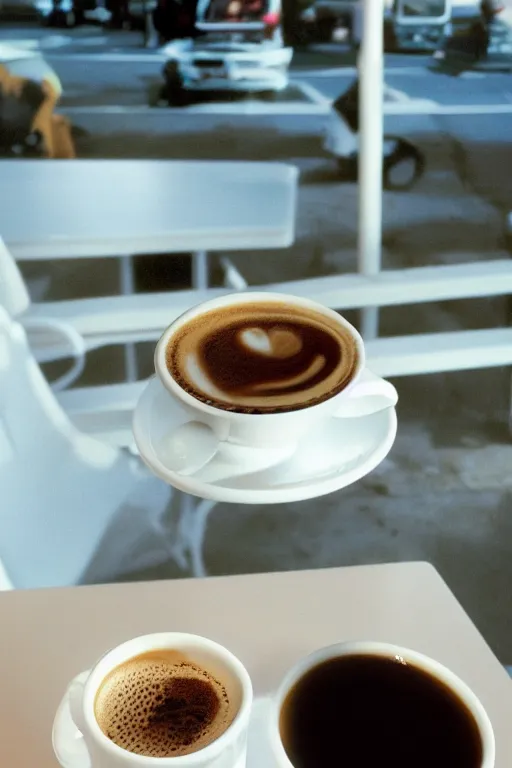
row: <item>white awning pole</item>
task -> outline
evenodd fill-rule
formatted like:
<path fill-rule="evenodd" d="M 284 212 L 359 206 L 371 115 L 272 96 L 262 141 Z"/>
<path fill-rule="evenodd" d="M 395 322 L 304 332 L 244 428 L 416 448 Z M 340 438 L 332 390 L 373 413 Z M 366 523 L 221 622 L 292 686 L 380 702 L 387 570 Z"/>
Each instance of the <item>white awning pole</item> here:
<path fill-rule="evenodd" d="M 363 30 L 359 66 L 360 88 L 359 111 L 360 138 L 359 159 L 359 211 L 358 266 L 360 273 L 366 275 L 377 275 L 381 268 L 382 214 L 383 117 L 383 85 L 384 67 L 383 32 L 384 0 L 363 0 Z M 378 308 L 368 308 L 362 311 L 361 324 L 362 335 L 366 338 L 378 336 Z"/>

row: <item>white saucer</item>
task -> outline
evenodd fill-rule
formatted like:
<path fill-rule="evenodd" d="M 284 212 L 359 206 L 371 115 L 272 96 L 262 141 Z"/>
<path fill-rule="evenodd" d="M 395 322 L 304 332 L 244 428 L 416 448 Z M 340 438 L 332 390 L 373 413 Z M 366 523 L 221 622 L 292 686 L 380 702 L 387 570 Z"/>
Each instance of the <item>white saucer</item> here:
<path fill-rule="evenodd" d="M 167 391 L 155 376 L 149 382 L 136 407 L 133 424 L 135 440 L 142 459 L 155 474 L 169 484 L 187 493 L 216 501 L 253 504 L 289 502 L 314 498 L 348 486 L 366 475 L 379 465 L 391 449 L 396 435 L 397 421 L 395 408 L 389 408 L 372 415 L 356 418 L 332 418 L 321 423 L 303 438 L 292 455 L 269 468 L 244 474 L 234 471 L 230 474 L 229 467 L 233 468 L 232 448 L 221 443 L 220 449 L 207 465 L 193 474 L 185 475 L 167 468 L 164 464 L 159 449 L 166 436 L 191 418 Z M 208 478 L 217 475 L 220 479 L 209 482 Z M 224 452 L 232 451 L 228 458 Z"/>
<path fill-rule="evenodd" d="M 72 720 L 69 705 L 69 697 L 65 695 L 58 709 L 53 728 L 53 735 L 52 739 L 59 763 L 64 768 L 91 768 L 91 762 L 84 741 Z M 264 766 L 268 768 L 275 768 L 276 764 L 269 738 L 269 727 L 272 699 L 268 696 L 254 698 L 252 707 L 248 738 L 247 768 L 260 768 Z M 56 748 L 57 743 L 66 744 L 65 748 Z M 87 678 L 88 671 L 82 677 Z"/>

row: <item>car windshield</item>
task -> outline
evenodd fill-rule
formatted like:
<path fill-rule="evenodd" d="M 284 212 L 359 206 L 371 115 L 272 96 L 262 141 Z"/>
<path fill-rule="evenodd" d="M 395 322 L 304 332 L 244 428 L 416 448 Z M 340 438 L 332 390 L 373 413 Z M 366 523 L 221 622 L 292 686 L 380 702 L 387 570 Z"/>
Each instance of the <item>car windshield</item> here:
<path fill-rule="evenodd" d="M 404 16 L 415 17 L 424 17 L 433 18 L 443 16 L 446 10 L 446 4 L 444 0 L 402 0 L 400 7 L 401 12 Z"/>
<path fill-rule="evenodd" d="M 269 5 L 268 0 L 212 0 L 208 7 L 205 18 L 206 21 L 230 22 L 259 21 L 268 10 Z"/>

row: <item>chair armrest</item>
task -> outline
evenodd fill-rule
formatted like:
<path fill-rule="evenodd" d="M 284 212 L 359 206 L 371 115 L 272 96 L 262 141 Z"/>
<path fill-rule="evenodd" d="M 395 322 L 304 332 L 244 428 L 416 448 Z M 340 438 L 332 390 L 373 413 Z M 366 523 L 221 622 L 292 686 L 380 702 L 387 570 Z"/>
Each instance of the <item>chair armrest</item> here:
<path fill-rule="evenodd" d="M 79 431 L 114 446 L 128 448 L 135 452 L 135 447 L 132 429 L 133 412 L 140 396 L 147 383 L 145 380 L 139 382 L 68 390 L 57 394 L 59 403 Z"/>
<path fill-rule="evenodd" d="M 181 314 L 201 302 L 231 292 L 225 288 L 201 290 L 188 290 L 170 293 L 142 294 L 40 303 L 32 305 L 24 317 L 31 318 L 50 317 L 69 323 L 84 337 L 87 349 L 91 349 L 108 344 L 122 344 L 131 342 L 157 339 L 168 325 Z M 39 339 L 37 344 L 52 348 L 46 351 L 46 356 L 63 350 L 53 336 L 47 339 Z"/>

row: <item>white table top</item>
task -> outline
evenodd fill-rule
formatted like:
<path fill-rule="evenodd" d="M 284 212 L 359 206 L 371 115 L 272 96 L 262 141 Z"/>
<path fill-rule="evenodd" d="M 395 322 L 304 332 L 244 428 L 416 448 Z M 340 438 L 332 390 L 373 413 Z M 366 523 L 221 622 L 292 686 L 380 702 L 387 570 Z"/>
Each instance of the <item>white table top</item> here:
<path fill-rule="evenodd" d="M 50 735 L 54 712 L 70 678 L 90 665 L 107 649 L 133 636 L 156 631 L 182 630 L 206 635 L 224 644 L 241 658 L 253 679 L 256 697 L 273 691 L 288 668 L 311 650 L 342 640 L 371 639 L 397 643 L 426 653 L 454 669 L 475 691 L 487 709 L 494 726 L 497 744 L 496 768 L 510 768 L 512 761 L 512 682 L 434 568 L 424 563 L 399 564 L 208 579 L 166 581 L 51 590 L 0 592 L 0 765 L 4 768 L 55 768 Z"/>
<path fill-rule="evenodd" d="M 16 259 L 45 259 L 114 256 L 142 253 L 166 253 L 190 251 L 259 249 L 290 246 L 294 238 L 296 190 L 298 172 L 295 167 L 279 163 L 150 161 L 140 160 L 87 160 L 53 161 L 11 160 L 0 162 L 0 234 Z"/>

